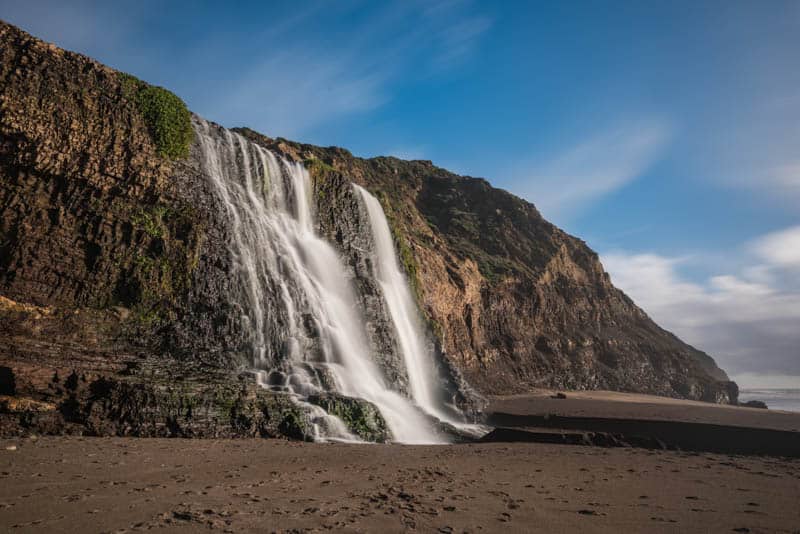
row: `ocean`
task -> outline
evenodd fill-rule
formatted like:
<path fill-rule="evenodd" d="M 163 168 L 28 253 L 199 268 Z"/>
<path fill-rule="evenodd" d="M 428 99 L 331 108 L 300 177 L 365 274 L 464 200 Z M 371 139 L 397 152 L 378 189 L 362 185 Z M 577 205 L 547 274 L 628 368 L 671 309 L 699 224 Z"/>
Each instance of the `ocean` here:
<path fill-rule="evenodd" d="M 759 400 L 765 402 L 770 409 L 800 412 L 800 389 L 740 389 L 739 401 L 743 403 L 752 400 Z"/>

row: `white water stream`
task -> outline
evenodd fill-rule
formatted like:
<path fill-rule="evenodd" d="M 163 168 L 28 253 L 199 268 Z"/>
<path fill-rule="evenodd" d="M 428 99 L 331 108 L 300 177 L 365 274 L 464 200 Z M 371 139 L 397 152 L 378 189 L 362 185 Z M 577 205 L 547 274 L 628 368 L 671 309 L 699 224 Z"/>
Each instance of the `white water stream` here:
<path fill-rule="evenodd" d="M 392 292 L 391 278 L 380 282 L 390 308 L 398 307 L 398 314 L 392 313 L 400 337 L 413 395 L 413 401 L 391 388 L 374 362 L 350 277 L 341 256 L 316 233 L 309 174 L 301 164 L 288 161 L 228 130 L 201 122 L 195 127 L 203 154 L 205 170 L 216 193 L 224 205 L 231 227 L 231 251 L 242 290 L 239 304 L 252 338 L 254 365 L 260 370 L 264 386 L 291 394 L 307 409 L 315 426 L 317 439 L 356 439 L 339 419 L 306 402 L 308 395 L 330 391 L 367 400 L 378 407 L 395 441 L 409 443 L 439 443 L 444 440 L 436 430 L 436 422 L 429 414 L 444 419 L 436 400 L 435 386 L 424 377 L 431 376 L 429 363 L 422 361 L 424 353 L 409 345 L 415 332 L 413 324 L 404 324 L 414 315 L 401 308 L 414 305 L 407 302 L 407 285 L 401 275 L 402 288 Z M 375 243 L 382 247 L 380 265 L 387 261 L 382 256 L 395 254 L 385 247 L 383 234 Z M 374 204 L 367 202 L 371 221 Z M 275 369 L 275 362 L 283 362 L 280 368 Z"/>
<path fill-rule="evenodd" d="M 367 209 L 375 247 L 375 275 L 379 283 L 392 320 L 405 364 L 412 396 L 415 402 L 427 413 L 439 419 L 458 426 L 463 423 L 456 410 L 445 404 L 442 392 L 442 386 L 425 333 L 421 325 L 416 302 L 405 274 L 399 262 L 388 222 L 380 202 L 364 188 L 354 184 L 354 188 L 361 197 Z"/>

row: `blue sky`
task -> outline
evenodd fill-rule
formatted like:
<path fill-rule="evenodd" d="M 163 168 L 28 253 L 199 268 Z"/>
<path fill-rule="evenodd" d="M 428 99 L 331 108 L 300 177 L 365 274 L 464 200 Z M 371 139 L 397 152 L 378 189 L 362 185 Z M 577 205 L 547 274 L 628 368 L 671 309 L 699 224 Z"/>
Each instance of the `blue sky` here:
<path fill-rule="evenodd" d="M 585 240 L 600 253 L 613 279 L 664 326 L 711 354 L 745 386 L 800 386 L 800 40 L 800 1 L 579 2 L 365 2 L 239 2 L 231 9 L 212 2 L 49 2 L 0 0 L 0 17 L 46 39 L 173 90 L 197 113 L 228 126 L 247 125 L 264 133 L 322 145 L 342 145 L 361 157 L 384 154 L 424 159 L 463 174 L 480 176 L 535 203 L 547 218 Z"/>

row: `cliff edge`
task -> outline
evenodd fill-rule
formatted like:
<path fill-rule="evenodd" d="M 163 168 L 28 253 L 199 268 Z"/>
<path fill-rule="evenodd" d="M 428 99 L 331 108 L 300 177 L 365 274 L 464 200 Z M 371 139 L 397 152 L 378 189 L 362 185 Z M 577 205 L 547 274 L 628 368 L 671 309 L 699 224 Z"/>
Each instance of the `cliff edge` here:
<path fill-rule="evenodd" d="M 84 432 L 150 435 L 299 435 L 296 413 L 259 390 L 240 373 L 248 366 L 245 336 L 227 297 L 231 292 L 229 233 L 202 173 L 197 144 L 187 137 L 185 151 L 164 152 L 158 132 L 132 91 L 150 87 L 86 57 L 47 44 L 6 23 L 0 22 L 0 339 L 0 396 L 28 400 L 0 402 L 4 414 L 18 425 L 61 431 L 65 421 Z M 396 245 L 443 363 L 461 382 L 484 394 L 510 394 L 540 387 L 631 391 L 735 404 L 738 390 L 710 358 L 659 327 L 610 281 L 595 253 L 582 242 L 544 220 L 533 205 L 476 178 L 458 176 L 424 161 L 354 157 L 346 150 L 305 145 L 240 129 L 245 138 L 305 164 L 313 178 L 320 229 L 346 256 L 349 243 L 347 229 L 358 221 L 353 218 L 351 181 L 366 187 L 380 200 L 390 222 Z"/>

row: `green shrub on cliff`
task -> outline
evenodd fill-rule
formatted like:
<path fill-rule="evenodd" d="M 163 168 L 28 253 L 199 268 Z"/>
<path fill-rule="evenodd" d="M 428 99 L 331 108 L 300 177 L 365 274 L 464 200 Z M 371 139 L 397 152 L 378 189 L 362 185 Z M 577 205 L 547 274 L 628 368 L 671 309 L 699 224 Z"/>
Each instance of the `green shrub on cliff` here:
<path fill-rule="evenodd" d="M 173 159 L 178 159 L 187 157 L 189 153 L 189 146 L 193 137 L 193 131 L 191 125 L 191 115 L 184 102 L 173 93 L 163 88 L 149 85 L 128 74 L 122 73 L 120 79 L 123 96 L 132 100 L 143 117 L 161 156 Z"/>
<path fill-rule="evenodd" d="M 307 158 L 303 162 L 309 173 L 314 174 L 320 174 L 324 172 L 336 172 L 336 169 L 329 164 L 315 157 Z"/>

